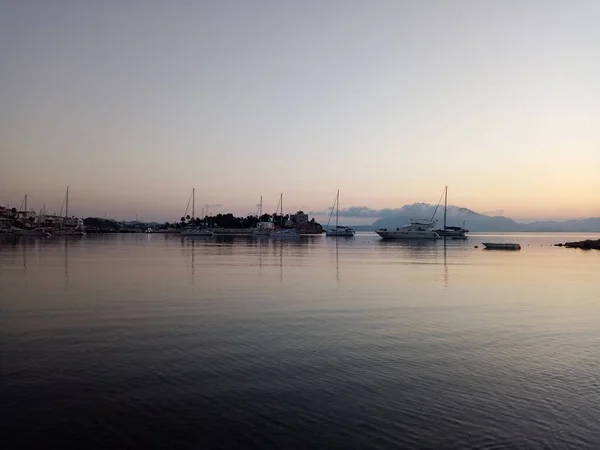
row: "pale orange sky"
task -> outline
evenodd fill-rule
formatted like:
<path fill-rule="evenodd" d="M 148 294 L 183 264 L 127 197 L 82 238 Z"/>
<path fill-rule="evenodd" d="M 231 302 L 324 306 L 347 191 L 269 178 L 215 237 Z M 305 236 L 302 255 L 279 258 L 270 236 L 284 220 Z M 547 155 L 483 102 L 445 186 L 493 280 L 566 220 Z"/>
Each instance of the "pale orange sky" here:
<path fill-rule="evenodd" d="M 252 212 L 263 194 L 266 212 L 274 210 L 281 191 L 285 210 L 324 210 L 332 204 L 336 189 L 341 189 L 341 206 L 394 207 L 415 202 L 436 203 L 444 186 L 449 184 L 451 203 L 481 212 L 499 210 L 514 219 L 600 217 L 600 26 L 600 3 L 594 1 L 416 2 L 368 2 L 236 3 L 235 9 L 222 3 L 168 3 L 149 1 L 80 3 L 62 2 L 10 2 L 0 7 L 0 203 L 18 206 L 26 192 L 34 209 L 59 210 L 67 183 L 71 186 L 71 209 L 74 214 L 175 221 L 183 213 L 192 187 L 196 187 L 198 212 L 203 204 L 221 204 L 212 211 Z"/>

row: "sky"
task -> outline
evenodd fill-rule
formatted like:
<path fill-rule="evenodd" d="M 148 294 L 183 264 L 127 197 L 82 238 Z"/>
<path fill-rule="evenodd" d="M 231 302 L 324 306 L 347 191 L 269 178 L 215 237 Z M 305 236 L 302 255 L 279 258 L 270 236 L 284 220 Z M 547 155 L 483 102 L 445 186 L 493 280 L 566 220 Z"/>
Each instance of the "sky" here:
<path fill-rule="evenodd" d="M 70 1 L 0 0 L 0 204 L 19 206 L 25 193 L 33 209 L 60 210 L 67 184 L 70 188 L 70 212 L 83 216 L 175 220 L 184 213 L 192 188 L 196 188 L 196 210 L 209 203 L 213 212 L 253 213 L 262 194 L 265 211 L 274 211 L 282 192 L 285 212 L 327 210 L 340 188 L 340 207 L 397 208 L 413 202 L 436 203 L 445 185 L 449 186 L 449 202 L 481 212 L 497 211 L 516 219 L 599 217 L 600 213 L 600 4 L 597 0 L 459 1 L 291 1 L 184 1 L 140 0 Z"/>

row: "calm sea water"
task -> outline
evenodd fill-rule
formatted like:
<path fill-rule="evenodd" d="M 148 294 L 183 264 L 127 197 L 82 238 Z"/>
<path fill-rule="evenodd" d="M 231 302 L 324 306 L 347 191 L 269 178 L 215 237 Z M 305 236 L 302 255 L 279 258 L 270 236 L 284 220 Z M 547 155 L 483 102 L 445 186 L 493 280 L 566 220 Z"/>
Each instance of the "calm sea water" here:
<path fill-rule="evenodd" d="M 247 238 L 190 240 L 167 235 L 111 235 L 70 239 L 24 240 L 0 245 L 0 366 L 5 448 L 317 448 L 459 448 L 600 449 L 600 252 L 551 247 L 554 243 L 590 237 L 564 234 L 474 235 L 466 242 L 405 243 L 380 241 L 376 235 L 364 233 L 350 239 L 315 237 L 291 243 Z M 522 251 L 486 251 L 473 246 L 487 240 L 522 243 Z"/>

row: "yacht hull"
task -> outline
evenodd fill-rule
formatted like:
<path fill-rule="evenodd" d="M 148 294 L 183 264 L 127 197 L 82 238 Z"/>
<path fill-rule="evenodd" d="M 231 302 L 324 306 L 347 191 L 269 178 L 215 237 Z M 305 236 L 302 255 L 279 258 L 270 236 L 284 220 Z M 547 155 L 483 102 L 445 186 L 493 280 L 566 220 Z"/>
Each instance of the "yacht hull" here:
<path fill-rule="evenodd" d="M 522 247 L 518 244 L 512 243 L 482 243 L 486 250 L 520 250 L 521 248 Z"/>
<path fill-rule="evenodd" d="M 355 236 L 355 232 L 354 231 L 346 230 L 330 230 L 325 233 L 327 237 L 351 237 Z"/>
<path fill-rule="evenodd" d="M 428 239 L 433 240 L 440 239 L 440 236 L 436 232 L 432 231 L 414 231 L 390 230 L 392 231 L 384 230 L 377 230 L 376 233 L 383 239 L 420 239 L 418 240 Z"/>

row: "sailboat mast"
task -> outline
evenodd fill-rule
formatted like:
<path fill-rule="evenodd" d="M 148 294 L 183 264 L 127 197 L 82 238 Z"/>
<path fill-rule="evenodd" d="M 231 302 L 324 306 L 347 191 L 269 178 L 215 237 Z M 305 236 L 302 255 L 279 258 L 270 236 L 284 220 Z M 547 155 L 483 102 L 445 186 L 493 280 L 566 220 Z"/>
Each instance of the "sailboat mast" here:
<path fill-rule="evenodd" d="M 445 192 L 445 200 L 444 215 L 443 219 L 444 223 L 443 222 L 444 227 L 444 231 L 446 229 L 446 225 L 447 207 L 447 192 L 448 188 L 446 185 Z"/>
<path fill-rule="evenodd" d="M 282 229 L 284 225 L 283 216 L 283 211 L 282 194 L 283 196 L 282 192 L 280 196 L 281 212 L 281 225 Z"/>
<path fill-rule="evenodd" d="M 260 199 L 259 214 L 259 221 L 261 216 L 262 218 L 262 210 L 263 202 L 263 198 L 261 195 Z"/>
<path fill-rule="evenodd" d="M 192 205 L 192 220 L 194 219 L 195 209 L 195 188 L 193 188 L 192 197 L 193 198 Z"/>
<path fill-rule="evenodd" d="M 26 214 L 25 218 L 27 219 L 27 194 L 25 194 L 24 201 L 24 210 Z"/>
<path fill-rule="evenodd" d="M 336 231 L 338 228 L 339 210 L 339 189 L 337 190 L 336 203 Z"/>
<path fill-rule="evenodd" d="M 69 218 L 68 217 L 68 213 L 69 199 L 69 186 L 67 186 L 66 195 L 66 204 L 65 219 Z"/>

